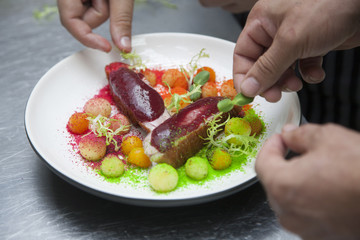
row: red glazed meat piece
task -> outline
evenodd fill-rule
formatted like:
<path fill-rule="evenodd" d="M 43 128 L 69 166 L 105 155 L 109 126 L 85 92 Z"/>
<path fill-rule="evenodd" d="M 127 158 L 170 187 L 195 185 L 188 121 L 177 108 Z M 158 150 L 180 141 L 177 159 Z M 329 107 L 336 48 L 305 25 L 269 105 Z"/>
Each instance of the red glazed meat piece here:
<path fill-rule="evenodd" d="M 170 116 L 165 109 L 163 100 L 157 91 L 152 88 L 143 81 L 141 79 L 139 75 L 133 71 L 127 68 L 122 67 L 117 70 L 110 73 L 109 80 L 110 91 L 115 102 L 122 112 L 128 116 L 133 123 L 138 124 L 148 131 L 153 129 Z"/>
<path fill-rule="evenodd" d="M 167 163 L 177 168 L 183 165 L 187 159 L 194 155 L 202 148 L 206 142 L 207 132 L 208 127 L 207 121 L 212 119 L 219 111 L 216 104 L 223 99 L 222 97 L 207 97 L 199 100 L 182 109 L 179 113 L 172 116 L 152 131 L 151 135 L 149 134 L 144 141 L 146 153 L 151 156 L 151 160 L 158 163 L 163 162 Z M 228 113 L 223 113 L 220 121 L 225 121 L 230 113 L 232 117 L 238 115 L 241 110 L 241 107 L 236 107 Z"/>
<path fill-rule="evenodd" d="M 105 66 L 105 72 L 108 80 L 109 78 L 110 73 L 117 70 L 122 67 L 124 67 L 128 68 L 128 64 L 120 62 L 113 62 Z"/>

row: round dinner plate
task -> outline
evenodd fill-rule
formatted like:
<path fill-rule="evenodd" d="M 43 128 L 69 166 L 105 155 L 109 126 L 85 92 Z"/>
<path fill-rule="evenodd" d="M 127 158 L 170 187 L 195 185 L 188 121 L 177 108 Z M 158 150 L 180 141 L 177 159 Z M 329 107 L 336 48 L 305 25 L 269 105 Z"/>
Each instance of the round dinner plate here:
<path fill-rule="evenodd" d="M 76 111 L 81 110 L 85 103 L 107 84 L 104 68 L 107 64 L 121 59 L 118 50 L 106 53 L 90 49 L 86 49 L 70 56 L 60 62 L 50 69 L 38 82 L 34 88 L 28 100 L 25 113 L 25 127 L 28 138 L 34 150 L 45 162 L 51 170 L 70 183 L 84 190 L 101 197 L 120 202 L 144 206 L 180 206 L 201 203 L 221 198 L 242 190 L 257 181 L 254 165 L 255 159 L 250 159 L 242 171 L 233 171 L 226 175 L 210 181 L 203 185 L 192 185 L 178 189 L 166 194 L 155 193 L 148 184 L 133 185 L 135 184 L 113 183 L 107 181 L 83 163 L 83 159 L 75 153 L 69 142 L 71 137 L 66 128 L 69 117 Z M 178 33 L 158 33 L 133 36 L 132 43 L 133 48 L 142 58 L 147 67 L 171 67 L 188 64 L 191 58 L 205 47 L 205 52 L 209 54 L 209 58 L 201 59 L 200 65 L 214 68 L 218 76 L 228 79 L 232 78 L 232 63 L 234 43 L 220 39 L 202 35 Z M 296 93 L 283 93 L 282 99 L 276 103 L 269 103 L 260 97 L 254 99 L 254 109 L 263 119 L 266 125 L 266 131 L 261 140 L 260 147 L 264 140 L 273 134 L 280 132 L 284 124 L 291 123 L 299 125 L 301 117 L 300 104 Z"/>

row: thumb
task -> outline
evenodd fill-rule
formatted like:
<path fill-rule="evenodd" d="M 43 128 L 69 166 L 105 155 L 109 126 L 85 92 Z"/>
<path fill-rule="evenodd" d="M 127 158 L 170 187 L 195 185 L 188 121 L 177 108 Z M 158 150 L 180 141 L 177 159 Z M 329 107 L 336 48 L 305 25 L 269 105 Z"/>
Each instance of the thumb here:
<path fill-rule="evenodd" d="M 325 72 L 322 67 L 323 59 L 320 55 L 319 57 L 315 57 L 303 59 L 299 60 L 299 70 L 304 80 L 305 81 L 309 83 L 319 83 L 324 80 L 325 76 Z"/>
<path fill-rule="evenodd" d="M 296 60 L 298 56 L 296 43 L 292 34 L 283 34 L 280 28 L 268 50 L 264 54 L 260 56 L 248 71 L 240 85 L 240 89 L 243 94 L 250 97 L 254 97 L 264 92 L 269 89 L 277 83 L 285 71 L 291 67 L 291 66 Z"/>
<path fill-rule="evenodd" d="M 110 30 L 113 42 L 121 50 L 127 52 L 131 52 L 131 40 L 132 18 L 133 14 L 134 0 L 110 0 Z"/>

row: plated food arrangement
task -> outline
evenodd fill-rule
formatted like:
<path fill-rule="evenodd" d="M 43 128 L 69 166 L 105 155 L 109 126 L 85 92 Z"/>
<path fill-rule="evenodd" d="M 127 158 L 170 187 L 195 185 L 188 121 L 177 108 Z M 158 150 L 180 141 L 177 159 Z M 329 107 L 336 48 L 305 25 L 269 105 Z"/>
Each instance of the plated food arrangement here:
<path fill-rule="evenodd" d="M 157 193 L 164 193 L 172 191 L 178 187 L 179 177 L 179 172 L 185 172 L 180 177 L 180 181 L 192 180 L 194 185 L 206 181 L 209 174 L 209 168 L 213 169 L 209 178 L 219 177 L 226 174 L 230 171 L 239 170 L 246 164 L 249 157 L 255 157 L 259 137 L 265 130 L 265 125 L 262 119 L 252 108 L 250 104 L 241 106 L 237 105 L 225 110 L 223 106 L 239 97 L 236 92 L 232 79 L 226 79 L 217 75 L 213 67 L 200 65 L 201 59 L 210 56 L 206 53 L 204 48 L 192 57 L 188 65 L 167 69 L 160 66 L 156 68 L 149 68 L 142 64 L 141 57 L 133 53 L 128 54 L 122 53 L 124 59 L 130 59 L 134 65 L 129 65 L 123 62 L 112 62 L 104 67 L 108 83 L 98 94 L 86 102 L 82 112 L 74 112 L 68 120 L 67 128 L 75 141 L 74 148 L 94 170 L 106 180 L 111 182 L 120 181 L 125 171 L 132 180 L 134 169 L 148 175 L 149 186 Z M 135 133 L 130 129 L 138 127 Z"/>
<path fill-rule="evenodd" d="M 108 54 L 89 49 L 81 51 L 63 60 L 50 69 L 35 86 L 29 98 L 25 113 L 25 124 L 27 136 L 34 150 L 52 171 L 70 183 L 90 193 L 115 201 L 144 206 L 177 206 L 193 204 L 214 200 L 242 190 L 257 181 L 254 169 L 255 156 L 265 139 L 281 130 L 282 126 L 287 123 L 299 124 L 301 115 L 297 94 L 286 92 L 278 103 L 269 103 L 261 98 L 255 98 L 251 104 L 241 107 L 235 106 L 239 99 L 230 100 L 235 92 L 231 83 L 232 74 L 231 69 L 234 43 L 219 39 L 195 34 L 164 33 L 133 36 L 132 44 L 137 55 L 143 60 L 142 64 L 134 64 L 134 58 L 123 59 L 117 50 Z M 253 117 L 260 120 L 262 130 L 258 135 L 248 131 L 253 128 L 241 127 L 245 119 L 250 124 Z M 144 98 L 136 98 L 131 100 L 130 96 L 120 99 L 122 91 L 126 93 L 137 88 Z M 120 82 L 125 78 L 133 79 L 136 84 L 131 87 Z M 164 181 L 161 173 L 175 170 L 176 174 L 170 174 L 169 180 Z M 145 100 L 148 105 L 141 104 L 136 107 L 129 107 L 129 103 L 133 104 L 140 99 Z M 217 105 L 225 98 L 231 101 L 221 105 L 221 114 Z M 169 186 L 156 186 L 153 182 L 166 182 Z M 140 108 L 146 106 L 145 110 L 153 109 L 143 116 L 137 113 L 147 113 Z M 231 132 L 235 129 L 242 129 L 243 133 Z M 193 112 L 204 115 L 197 118 Z M 226 155 L 231 154 L 230 162 Z"/>

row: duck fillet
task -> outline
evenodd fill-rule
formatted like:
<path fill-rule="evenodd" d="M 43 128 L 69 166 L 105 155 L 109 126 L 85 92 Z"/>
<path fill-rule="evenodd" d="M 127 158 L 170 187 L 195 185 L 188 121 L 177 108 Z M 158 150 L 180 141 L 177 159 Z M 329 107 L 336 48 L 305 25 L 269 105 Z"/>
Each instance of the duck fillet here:
<path fill-rule="evenodd" d="M 144 141 L 144 145 L 145 153 L 150 157 L 151 161 L 158 163 L 167 163 L 177 168 L 183 165 L 187 159 L 195 155 L 200 150 L 203 148 L 206 142 L 208 125 L 207 122 L 213 118 L 215 114 L 219 113 L 217 106 L 217 103 L 223 99 L 222 97 L 207 97 L 199 100 L 186 107 L 176 114 L 170 117 L 148 134 Z M 223 113 L 220 119 L 221 123 L 225 121 L 229 115 L 233 117 L 239 115 L 241 111 L 241 107 L 235 107 L 233 110 L 227 113 Z"/>
<path fill-rule="evenodd" d="M 125 67 L 120 67 L 120 68 L 109 73 L 109 85 L 112 96 L 118 108 L 129 117 L 132 122 L 139 125 L 147 131 L 149 132 L 155 128 L 171 116 L 169 114 L 165 109 L 163 100 L 157 91 L 152 88 L 143 81 L 137 73 Z"/>

